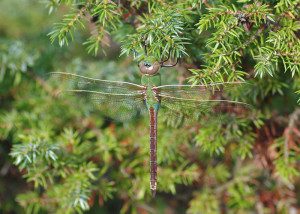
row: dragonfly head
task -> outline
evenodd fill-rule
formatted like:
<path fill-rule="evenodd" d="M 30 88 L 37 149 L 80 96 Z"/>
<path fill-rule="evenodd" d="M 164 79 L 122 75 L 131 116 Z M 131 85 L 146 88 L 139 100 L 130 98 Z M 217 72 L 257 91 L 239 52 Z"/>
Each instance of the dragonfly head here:
<path fill-rule="evenodd" d="M 146 59 L 140 62 L 138 66 L 139 66 L 140 71 L 142 74 L 153 75 L 154 75 L 158 73 L 161 66 L 159 62 L 153 59 L 149 58 L 150 59 Z"/>

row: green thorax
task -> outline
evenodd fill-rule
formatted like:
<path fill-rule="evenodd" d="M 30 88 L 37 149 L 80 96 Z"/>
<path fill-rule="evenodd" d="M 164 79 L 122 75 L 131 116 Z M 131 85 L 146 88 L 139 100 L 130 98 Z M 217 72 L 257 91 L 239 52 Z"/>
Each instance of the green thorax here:
<path fill-rule="evenodd" d="M 161 85 L 161 77 L 159 73 L 158 73 L 154 75 L 142 75 L 141 82 L 141 84 L 148 87 L 159 86 Z"/>
<path fill-rule="evenodd" d="M 153 91 L 153 87 L 157 86 L 156 87 L 161 85 L 161 77 L 159 73 L 158 73 L 154 75 L 142 75 L 141 82 L 142 85 L 147 87 L 146 94 L 146 100 L 147 108 L 153 107 L 156 110 L 158 110 L 159 106 L 159 103 L 156 97 L 155 98 L 155 94 Z"/>

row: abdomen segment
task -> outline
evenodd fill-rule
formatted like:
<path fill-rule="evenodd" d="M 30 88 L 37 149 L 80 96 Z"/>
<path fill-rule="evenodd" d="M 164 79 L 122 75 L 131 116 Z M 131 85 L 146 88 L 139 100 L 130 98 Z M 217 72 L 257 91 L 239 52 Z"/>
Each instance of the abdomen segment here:
<path fill-rule="evenodd" d="M 156 193 L 157 183 L 157 111 L 152 107 L 149 108 L 150 124 L 150 187 L 153 198 L 154 197 Z"/>

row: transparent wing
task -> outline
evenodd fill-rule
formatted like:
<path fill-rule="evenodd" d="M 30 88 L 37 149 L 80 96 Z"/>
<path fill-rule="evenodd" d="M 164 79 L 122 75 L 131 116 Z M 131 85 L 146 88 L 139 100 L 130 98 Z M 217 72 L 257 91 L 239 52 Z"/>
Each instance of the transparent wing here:
<path fill-rule="evenodd" d="M 163 117 L 166 122 L 173 126 L 178 126 L 182 124 L 187 122 L 189 123 L 199 121 L 218 121 L 221 123 L 225 122 L 231 118 L 237 118 L 246 117 L 250 111 L 252 107 L 248 104 L 239 102 L 224 100 L 191 100 L 181 99 L 170 97 L 161 97 L 161 113 Z"/>
<path fill-rule="evenodd" d="M 93 108 L 99 109 L 103 115 L 109 118 L 121 121 L 125 121 L 135 117 L 145 111 L 144 97 L 143 93 L 144 87 L 136 84 L 124 82 L 113 81 L 94 79 L 73 74 L 68 73 L 56 72 L 49 74 L 56 80 L 62 83 L 61 90 L 60 92 L 61 96 L 68 95 L 77 95 L 81 98 L 77 102 L 85 102 L 88 104 L 93 104 Z"/>
<path fill-rule="evenodd" d="M 236 89 L 243 83 L 240 82 L 228 82 L 224 83 L 216 83 L 205 85 L 193 85 L 195 86 L 189 85 L 164 85 L 156 87 L 158 92 L 158 96 L 163 97 L 171 97 L 181 99 L 207 100 L 214 99 L 219 99 L 222 95 L 226 93 L 231 92 Z"/>
<path fill-rule="evenodd" d="M 86 99 L 94 104 L 94 108 L 99 109 L 103 115 L 109 118 L 120 121 L 127 121 L 138 116 L 138 115 L 146 113 L 145 101 L 143 96 L 139 94 L 119 94 L 99 92 L 94 91 L 78 90 L 68 90 L 64 92 L 74 94 L 75 94 L 83 98 L 82 100 Z"/>
<path fill-rule="evenodd" d="M 245 117 L 251 108 L 251 106 L 246 103 L 235 101 L 229 100 L 225 98 L 225 95 L 232 92 L 237 89 L 240 83 L 227 83 L 223 84 L 215 83 L 207 86 L 201 85 L 194 86 L 186 85 L 169 85 L 157 87 L 157 93 L 161 103 L 163 114 L 169 118 L 176 118 L 175 123 L 181 123 L 186 120 L 190 121 L 194 121 L 202 119 L 216 119 L 220 121 L 225 120 L 229 116 L 240 117 Z"/>
<path fill-rule="evenodd" d="M 106 93 L 121 94 L 133 94 L 137 95 L 142 93 L 144 86 L 139 85 L 137 84 L 126 82 L 114 81 L 95 79 L 82 76 L 74 74 L 61 72 L 53 72 L 49 74 L 52 76 L 50 77 L 52 77 L 60 82 L 64 83 L 64 85 L 67 89 L 74 90 L 80 90 L 93 91 Z"/>

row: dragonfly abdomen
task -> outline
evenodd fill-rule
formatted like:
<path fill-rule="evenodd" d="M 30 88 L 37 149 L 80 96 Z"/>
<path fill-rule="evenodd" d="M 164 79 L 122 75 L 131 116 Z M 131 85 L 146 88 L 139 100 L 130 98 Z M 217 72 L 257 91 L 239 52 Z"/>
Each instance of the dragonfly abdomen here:
<path fill-rule="evenodd" d="M 151 107 L 149 108 L 150 124 L 150 187 L 153 198 L 154 197 L 156 193 L 157 183 L 157 111 L 155 108 Z"/>

